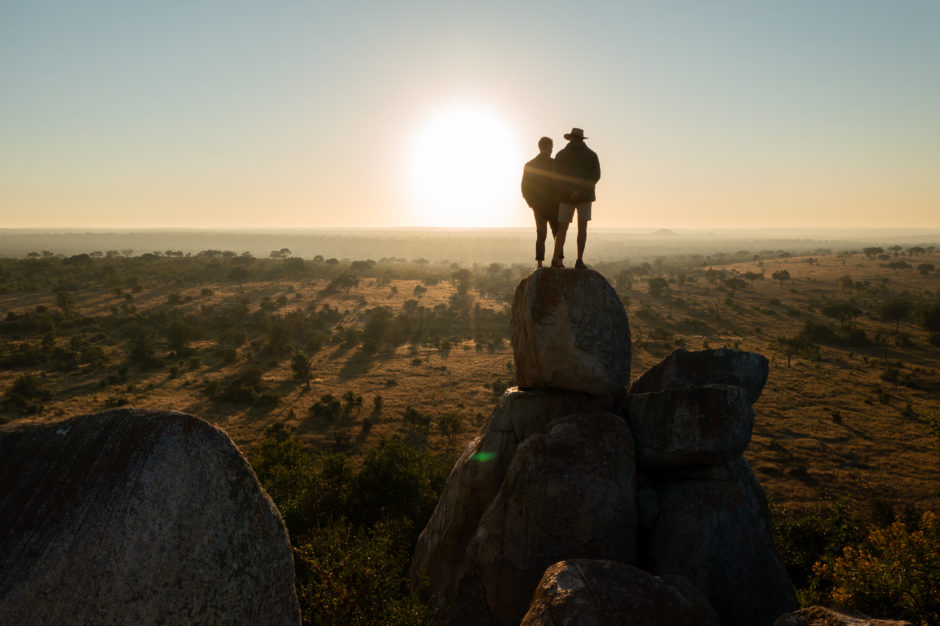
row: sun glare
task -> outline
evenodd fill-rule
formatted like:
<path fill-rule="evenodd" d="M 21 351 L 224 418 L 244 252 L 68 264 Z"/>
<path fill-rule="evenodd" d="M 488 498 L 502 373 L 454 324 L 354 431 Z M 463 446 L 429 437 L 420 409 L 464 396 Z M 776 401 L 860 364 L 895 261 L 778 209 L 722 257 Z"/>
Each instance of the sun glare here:
<path fill-rule="evenodd" d="M 520 223 L 516 215 L 522 205 L 519 189 L 523 161 L 517 138 L 508 125 L 495 113 L 484 108 L 460 107 L 433 116 L 418 134 L 413 147 L 411 163 L 411 179 L 417 203 L 417 216 L 422 226 L 453 227 L 503 227 Z"/>

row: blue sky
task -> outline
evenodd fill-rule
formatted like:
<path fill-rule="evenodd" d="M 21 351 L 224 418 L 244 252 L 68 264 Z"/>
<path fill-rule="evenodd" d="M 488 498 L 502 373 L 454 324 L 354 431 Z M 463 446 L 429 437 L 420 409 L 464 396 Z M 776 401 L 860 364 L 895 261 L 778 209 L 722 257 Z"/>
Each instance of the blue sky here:
<path fill-rule="evenodd" d="M 940 3 L 931 1 L 871 2 L 867 1 L 534 3 L 359 2 L 327 7 L 311 2 L 206 2 L 1 2 L 0 13 L 0 217 L 4 226 L 137 227 L 155 226 L 246 227 L 530 225 L 531 217 L 517 190 L 522 161 L 535 155 L 538 136 L 551 135 L 560 149 L 563 134 L 575 125 L 584 128 L 603 165 L 594 222 L 600 227 L 939 226 L 940 209 Z M 442 137 L 440 153 L 415 163 L 414 142 L 435 118 L 457 108 L 485 111 L 494 127 L 456 145 Z M 467 175 L 447 191 L 428 183 L 450 165 Z"/>

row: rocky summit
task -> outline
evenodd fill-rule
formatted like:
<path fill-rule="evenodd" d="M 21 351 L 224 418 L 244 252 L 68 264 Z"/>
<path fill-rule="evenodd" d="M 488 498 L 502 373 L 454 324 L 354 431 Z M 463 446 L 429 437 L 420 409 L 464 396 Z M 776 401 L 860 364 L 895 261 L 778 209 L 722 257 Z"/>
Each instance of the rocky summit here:
<path fill-rule="evenodd" d="M 119 410 L 71 418 L 57 423 L 0 429 L 0 624 L 183 623 L 300 624 L 300 613 L 294 589 L 294 570 L 287 533 L 277 509 L 261 488 L 251 468 L 225 433 L 201 420 L 182 413 L 136 410 Z"/>
<path fill-rule="evenodd" d="M 767 360 L 760 355 L 733 350 L 678 351 L 640 377 L 628 391 L 630 330 L 622 306 L 602 275 L 586 270 L 537 270 L 517 287 L 513 309 L 513 340 L 518 388 L 510 388 L 453 468 L 434 514 L 418 540 L 412 566 L 412 587 L 417 596 L 434 599 L 439 624 L 661 624 L 722 624 L 728 626 L 771 626 L 777 618 L 798 608 L 793 587 L 772 543 L 764 494 L 742 454 L 751 438 L 755 402 L 767 378 Z"/>
<path fill-rule="evenodd" d="M 623 389 L 630 379 L 631 350 L 629 325 L 625 310 L 613 288 L 599 273 L 589 269 L 565 270 L 542 268 L 521 281 L 515 290 L 511 321 L 511 335 L 514 354 L 516 381 L 521 389 L 548 387 L 599 394 L 611 393 Z"/>

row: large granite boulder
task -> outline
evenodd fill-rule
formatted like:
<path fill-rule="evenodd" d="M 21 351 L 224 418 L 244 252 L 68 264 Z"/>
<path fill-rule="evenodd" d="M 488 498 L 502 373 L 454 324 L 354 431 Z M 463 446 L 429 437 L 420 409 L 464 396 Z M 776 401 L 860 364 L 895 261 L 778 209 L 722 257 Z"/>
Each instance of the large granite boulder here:
<path fill-rule="evenodd" d="M 535 271 L 517 285 L 512 309 L 511 328 L 517 385 L 524 388 L 550 387 L 599 394 L 613 393 L 623 389 L 629 383 L 631 354 L 630 333 L 626 312 L 615 291 L 600 274 L 591 270 L 556 270 L 543 268 Z"/>
<path fill-rule="evenodd" d="M 793 585 L 774 548 L 764 494 L 746 461 L 740 458 L 723 467 L 682 470 L 660 478 L 654 486 L 658 496 L 659 514 L 651 529 L 642 531 L 639 540 L 641 567 L 655 575 L 674 574 L 684 576 L 704 592 L 726 626 L 770 626 L 779 615 L 798 609 Z"/>
<path fill-rule="evenodd" d="M 263 491 L 248 464 L 225 433 L 187 414 L 155 411 L 120 410 L 72 418 L 58 423 L 0 429 L 0 624 L 177 623 L 300 624 L 300 613 L 294 590 L 294 570 L 287 533 L 277 509 Z"/>
<path fill-rule="evenodd" d="M 811 606 L 782 616 L 775 621 L 773 626 L 913 626 L 911 622 L 903 620 L 875 619 L 856 611 L 838 610 L 821 606 Z"/>
<path fill-rule="evenodd" d="M 455 624 L 517 624 L 527 611 L 535 587 L 548 565 L 567 558 L 607 559 L 628 563 L 636 563 L 635 480 L 633 446 L 628 428 L 621 418 L 611 413 L 572 414 L 555 420 L 543 432 L 530 436 L 517 449 L 500 490 L 481 518 L 461 564 L 456 569 L 458 584 L 454 598 L 441 598 L 443 621 Z"/>
<path fill-rule="evenodd" d="M 740 456 L 750 441 L 754 423 L 754 413 L 743 388 L 731 385 L 708 385 L 703 386 L 629 395 L 625 401 L 625 408 L 636 446 L 638 468 L 655 470 L 693 466 L 724 464 Z"/>
<path fill-rule="evenodd" d="M 412 563 L 412 588 L 424 601 L 431 597 L 448 598 L 453 597 L 455 584 L 454 565 L 463 559 L 468 545 L 484 512 L 498 492 L 518 446 L 531 435 L 544 432 L 550 423 L 557 418 L 574 413 L 588 413 L 611 410 L 613 405 L 610 397 L 545 389 L 523 391 L 511 387 L 504 394 L 478 437 L 468 444 L 452 470 L 430 520 L 418 539 Z"/>
<path fill-rule="evenodd" d="M 611 626 L 620 624 L 635 626 L 720 626 L 718 616 L 702 593 L 685 578 L 678 576 L 653 576 L 643 570 L 626 564 L 603 560 L 575 559 L 556 563 L 546 570 L 537 587 L 529 609 L 521 622 L 521 626 Z"/>
<path fill-rule="evenodd" d="M 743 388 L 746 392 L 748 401 L 751 405 L 758 399 L 768 376 L 769 366 L 767 359 L 760 354 L 723 348 L 691 352 L 684 349 L 679 349 L 645 373 L 630 386 L 630 393 L 636 394 L 717 384 L 735 385 Z"/>

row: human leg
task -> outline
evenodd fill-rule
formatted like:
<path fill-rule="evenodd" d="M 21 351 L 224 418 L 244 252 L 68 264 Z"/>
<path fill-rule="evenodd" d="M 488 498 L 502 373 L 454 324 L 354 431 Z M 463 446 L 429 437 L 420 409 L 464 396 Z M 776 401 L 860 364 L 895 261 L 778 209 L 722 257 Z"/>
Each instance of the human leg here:
<path fill-rule="evenodd" d="M 538 267 L 541 267 L 545 256 L 545 241 L 547 234 L 547 226 L 548 220 L 545 215 L 535 208 L 533 210 L 536 226 L 535 258 Z"/>
<path fill-rule="evenodd" d="M 552 267 L 563 267 L 562 263 L 563 251 L 567 231 L 569 226 L 569 222 L 559 222 L 555 238 L 554 250 L 552 260 Z"/>
<path fill-rule="evenodd" d="M 587 224 L 591 219 L 592 201 L 578 203 L 577 207 L 578 223 L 577 246 L 577 256 L 576 267 L 586 267 L 583 262 L 583 256 L 586 240 Z"/>
<path fill-rule="evenodd" d="M 563 203 L 559 205 L 558 218 L 558 226 L 555 237 L 555 244 L 552 262 L 552 267 L 562 267 L 563 250 L 567 231 L 574 214 L 575 208 L 573 204 Z"/>
<path fill-rule="evenodd" d="M 586 235 L 588 222 L 584 220 L 579 219 L 578 223 L 577 244 L 577 265 L 583 265 L 583 256 L 586 240 Z"/>

